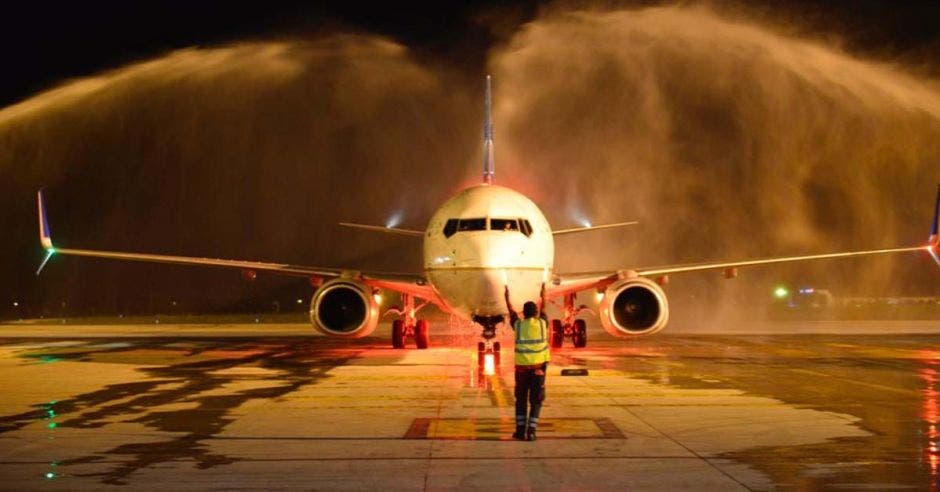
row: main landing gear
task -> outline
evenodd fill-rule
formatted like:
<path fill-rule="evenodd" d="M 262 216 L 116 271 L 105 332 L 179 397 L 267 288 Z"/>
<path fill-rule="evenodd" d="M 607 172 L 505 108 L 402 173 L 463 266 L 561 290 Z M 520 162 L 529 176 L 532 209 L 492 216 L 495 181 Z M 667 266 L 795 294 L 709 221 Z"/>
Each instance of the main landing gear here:
<path fill-rule="evenodd" d="M 551 333 L 550 344 L 552 348 L 561 348 L 565 338 L 571 338 L 574 348 L 581 348 L 586 347 L 587 341 L 586 322 L 582 319 L 575 319 L 582 311 L 593 312 L 585 305 L 581 305 L 575 308 L 575 293 L 564 295 L 564 302 L 562 314 L 562 319 L 555 319 L 551 320 Z"/>
<path fill-rule="evenodd" d="M 499 341 L 492 340 L 496 337 L 496 326 L 505 319 L 501 316 L 474 316 L 473 321 L 481 325 L 483 328 L 482 336 L 483 340 L 478 343 L 478 367 L 486 374 L 492 374 L 500 363 L 500 355 L 501 345 Z"/>
<path fill-rule="evenodd" d="M 391 337 L 392 347 L 398 349 L 405 348 L 406 339 L 410 336 L 414 338 L 417 349 L 427 349 L 429 346 L 429 332 L 427 320 L 421 319 L 416 319 L 415 315 L 421 309 L 429 303 L 425 302 L 419 306 L 415 307 L 414 297 L 409 294 L 402 294 L 403 308 L 394 307 L 387 310 L 386 314 L 390 313 L 399 316 L 399 319 L 395 319 L 392 324 L 392 332 Z"/>

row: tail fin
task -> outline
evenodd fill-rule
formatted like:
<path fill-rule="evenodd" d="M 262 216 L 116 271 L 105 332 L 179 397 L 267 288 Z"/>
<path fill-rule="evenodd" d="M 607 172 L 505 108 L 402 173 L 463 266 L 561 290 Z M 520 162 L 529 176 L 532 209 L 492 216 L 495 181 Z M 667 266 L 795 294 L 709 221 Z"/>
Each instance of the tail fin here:
<path fill-rule="evenodd" d="M 483 180 L 485 184 L 492 184 L 495 176 L 495 167 L 493 143 L 493 130 L 491 110 L 491 75 L 486 75 L 485 98 L 485 108 L 484 135 Z"/>

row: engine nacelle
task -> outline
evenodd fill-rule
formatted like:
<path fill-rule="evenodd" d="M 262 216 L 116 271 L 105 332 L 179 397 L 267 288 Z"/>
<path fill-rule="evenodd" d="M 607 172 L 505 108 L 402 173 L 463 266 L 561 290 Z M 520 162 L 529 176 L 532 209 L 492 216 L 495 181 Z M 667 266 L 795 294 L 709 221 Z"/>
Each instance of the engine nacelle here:
<path fill-rule="evenodd" d="M 334 279 L 324 283 L 316 292 L 312 298 L 310 310 L 310 318 L 313 325 L 320 332 L 331 336 L 349 338 L 358 338 L 367 336 L 373 332 L 379 321 L 379 307 L 373 297 L 371 288 L 353 280 L 341 279 Z"/>
<path fill-rule="evenodd" d="M 620 337 L 627 337 L 651 334 L 661 330 L 668 322 L 668 303 L 664 292 L 659 285 L 649 279 L 640 277 L 621 280 L 609 286 L 599 307 L 600 314 L 599 318 L 606 331 L 612 335 Z"/>

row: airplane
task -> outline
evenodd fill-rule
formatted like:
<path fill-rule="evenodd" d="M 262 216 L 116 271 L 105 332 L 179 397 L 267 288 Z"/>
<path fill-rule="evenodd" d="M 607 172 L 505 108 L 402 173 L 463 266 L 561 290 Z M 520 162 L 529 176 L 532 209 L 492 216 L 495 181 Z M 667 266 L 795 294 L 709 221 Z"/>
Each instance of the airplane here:
<path fill-rule="evenodd" d="M 803 261 L 908 252 L 927 252 L 940 266 L 940 235 L 937 230 L 940 213 L 940 185 L 937 194 L 931 232 L 926 245 L 885 249 L 650 267 L 632 267 L 607 271 L 560 273 L 554 270 L 554 236 L 633 225 L 634 221 L 558 230 L 552 230 L 542 211 L 525 195 L 495 183 L 494 137 L 491 110 L 491 77 L 485 77 L 483 182 L 465 189 L 446 201 L 431 217 L 425 231 L 343 222 L 341 226 L 423 238 L 423 273 L 392 273 L 250 261 L 65 248 L 53 246 L 42 189 L 38 192 L 39 240 L 47 253 L 36 275 L 55 254 L 123 260 L 241 269 L 251 279 L 259 272 L 307 277 L 316 288 L 311 300 L 309 314 L 311 325 L 321 333 L 335 337 L 356 338 L 371 335 L 383 314 L 393 314 L 391 345 L 403 349 L 409 337 L 420 350 L 429 347 L 429 327 L 427 321 L 416 316 L 428 303 L 481 327 L 480 353 L 499 351 L 499 343 L 493 341 L 498 324 L 503 323 L 508 312 L 504 299 L 505 288 L 511 286 L 511 298 L 518 300 L 535 300 L 544 289 L 546 299 L 562 299 L 562 317 L 551 320 L 550 345 L 559 348 L 568 337 L 576 348 L 587 346 L 586 322 L 578 316 L 587 306 L 575 306 L 575 296 L 582 291 L 595 290 L 602 296 L 597 313 L 605 330 L 616 337 L 629 337 L 652 334 L 666 327 L 669 316 L 667 297 L 662 287 L 670 275 L 711 270 L 723 272 L 726 278 L 736 277 L 739 268 Z M 377 298 L 383 289 L 400 293 L 403 304 L 381 313 Z"/>

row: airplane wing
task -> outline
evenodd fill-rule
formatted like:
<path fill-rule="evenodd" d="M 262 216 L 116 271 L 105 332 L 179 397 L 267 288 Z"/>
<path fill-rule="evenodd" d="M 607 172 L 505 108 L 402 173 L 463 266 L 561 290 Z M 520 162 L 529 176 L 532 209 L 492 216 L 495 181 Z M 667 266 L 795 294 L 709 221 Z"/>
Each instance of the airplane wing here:
<path fill-rule="evenodd" d="M 598 225 L 556 230 L 552 231 L 552 234 L 556 236 L 560 235 L 598 230 L 613 228 L 639 224 L 639 221 L 628 221 L 626 222 L 612 223 L 608 224 Z"/>
<path fill-rule="evenodd" d="M 423 276 L 416 274 L 389 272 L 369 272 L 335 268 L 252 261 L 155 254 L 64 248 L 53 246 L 43 194 L 41 189 L 38 193 L 38 208 L 40 241 L 46 252 L 46 256 L 36 273 L 38 275 L 52 256 L 57 255 L 83 256 L 119 260 L 185 265 L 209 266 L 229 268 L 252 272 L 266 272 L 276 274 L 325 279 L 344 277 L 353 278 L 373 287 L 411 294 L 438 303 L 437 295 Z"/>
<path fill-rule="evenodd" d="M 727 277 L 736 276 L 736 268 L 815 260 L 868 256 L 884 254 L 912 252 L 927 252 L 940 267 L 940 234 L 938 234 L 938 219 L 940 219 L 940 184 L 938 189 L 931 232 L 927 244 L 917 246 L 881 249 L 779 257 L 734 261 L 726 261 L 646 267 L 613 271 L 585 272 L 557 275 L 553 279 L 553 285 L 546 290 L 549 297 L 555 297 L 593 288 L 603 288 L 622 277 L 633 276 L 658 277 L 674 274 L 714 270 L 725 270 Z"/>
<path fill-rule="evenodd" d="M 385 233 L 419 237 L 423 235 L 421 231 L 391 227 L 373 225 L 345 222 L 339 222 L 340 226 L 376 232 L 381 232 Z"/>

